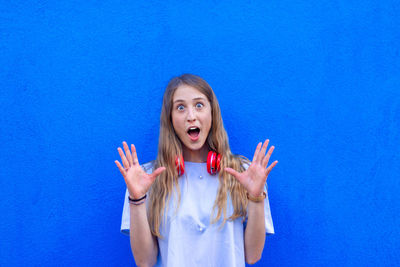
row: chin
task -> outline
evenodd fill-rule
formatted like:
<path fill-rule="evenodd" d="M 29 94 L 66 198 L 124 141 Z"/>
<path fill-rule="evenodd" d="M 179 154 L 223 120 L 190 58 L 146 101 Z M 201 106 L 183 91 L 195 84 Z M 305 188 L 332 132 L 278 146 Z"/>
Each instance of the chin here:
<path fill-rule="evenodd" d="M 189 143 L 188 145 L 184 144 L 186 147 L 188 149 L 192 151 L 199 151 L 204 147 L 205 143 L 205 141 L 201 142 L 199 142 L 195 144 L 191 144 Z"/>
<path fill-rule="evenodd" d="M 186 146 L 189 150 L 194 151 L 200 151 L 201 150 L 203 146 L 195 146 L 191 145 L 193 146 Z"/>

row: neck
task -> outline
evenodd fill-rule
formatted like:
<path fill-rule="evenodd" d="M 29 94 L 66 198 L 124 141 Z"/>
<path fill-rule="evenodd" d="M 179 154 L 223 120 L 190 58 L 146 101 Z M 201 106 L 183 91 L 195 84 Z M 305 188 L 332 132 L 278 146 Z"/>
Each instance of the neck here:
<path fill-rule="evenodd" d="M 200 163 L 205 162 L 207 161 L 207 157 L 209 150 L 206 144 L 204 144 L 202 148 L 198 150 L 191 150 L 185 147 L 181 148 L 183 149 L 183 157 L 185 161 L 194 162 L 198 162 Z"/>

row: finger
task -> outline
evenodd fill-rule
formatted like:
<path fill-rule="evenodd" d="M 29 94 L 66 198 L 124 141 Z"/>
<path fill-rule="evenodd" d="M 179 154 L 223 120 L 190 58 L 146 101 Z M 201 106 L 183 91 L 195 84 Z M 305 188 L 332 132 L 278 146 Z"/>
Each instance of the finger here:
<path fill-rule="evenodd" d="M 256 161 L 258 154 L 262 144 L 263 143 L 259 142 L 256 148 L 253 158 L 252 162 L 253 160 L 253 162 Z"/>
<path fill-rule="evenodd" d="M 160 167 L 156 169 L 151 175 L 153 179 L 154 179 L 159 176 L 162 172 L 166 170 L 166 168 L 164 167 Z"/>
<path fill-rule="evenodd" d="M 136 149 L 134 145 L 135 144 L 131 144 L 132 158 L 133 165 L 134 164 L 139 164 L 138 158 L 137 155 Z"/>
<path fill-rule="evenodd" d="M 267 167 L 269 160 L 273 151 L 275 147 L 273 146 L 271 146 L 268 152 L 265 156 L 262 162 L 262 165 L 264 168 Z"/>
<path fill-rule="evenodd" d="M 123 176 L 124 178 L 126 175 L 126 171 L 125 170 L 119 162 L 120 161 L 115 160 L 115 163 Z"/>
<path fill-rule="evenodd" d="M 123 145 L 127 159 L 130 166 L 132 166 L 133 165 L 131 153 L 127 144 L 124 140 L 123 143 Z"/>
<path fill-rule="evenodd" d="M 264 143 L 258 155 L 258 156 L 257 160 L 261 163 L 262 161 L 265 156 L 266 150 L 268 146 L 269 140 L 268 138 Z"/>
<path fill-rule="evenodd" d="M 274 167 L 275 167 L 278 162 L 279 161 L 274 161 L 267 169 L 267 176 L 271 171 Z"/>
<path fill-rule="evenodd" d="M 129 168 L 129 164 L 121 148 L 119 147 L 118 146 L 118 151 L 121 158 L 121 160 L 123 164 L 124 168 Z"/>
<path fill-rule="evenodd" d="M 228 167 L 226 167 L 225 166 L 224 171 L 228 172 L 228 173 L 236 178 L 241 184 L 243 183 L 243 179 L 241 173 L 240 173 L 233 169 Z"/>

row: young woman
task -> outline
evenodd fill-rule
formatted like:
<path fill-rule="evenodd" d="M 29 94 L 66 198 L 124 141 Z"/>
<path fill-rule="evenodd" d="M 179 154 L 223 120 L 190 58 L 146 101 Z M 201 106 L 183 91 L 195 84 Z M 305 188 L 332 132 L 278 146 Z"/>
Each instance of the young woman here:
<path fill-rule="evenodd" d="M 274 234 L 268 199 L 266 182 L 268 175 L 277 162 L 267 165 L 274 149 L 273 145 L 267 152 L 269 140 L 258 144 L 251 162 L 244 157 L 232 154 L 229 146 L 228 137 L 223 125 L 219 104 L 213 91 L 206 81 L 199 77 L 191 74 L 185 74 L 171 79 L 164 93 L 160 123 L 160 130 L 157 160 L 140 165 L 134 144 L 129 150 L 127 143 L 123 141 L 123 148 L 118 148 L 122 163 L 115 161 L 127 185 L 122 220 L 121 231 L 130 235 L 131 248 L 137 266 L 244 266 L 246 262 L 252 264 L 261 258 L 265 240 L 265 233 Z"/>

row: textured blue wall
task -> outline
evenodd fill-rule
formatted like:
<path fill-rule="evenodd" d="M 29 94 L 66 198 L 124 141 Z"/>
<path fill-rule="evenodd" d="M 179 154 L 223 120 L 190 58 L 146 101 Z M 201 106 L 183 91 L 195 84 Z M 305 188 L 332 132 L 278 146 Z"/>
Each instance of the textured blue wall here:
<path fill-rule="evenodd" d="M 118 156 L 116 148 L 124 140 L 136 143 L 141 162 L 155 159 L 162 93 L 170 77 L 186 72 L 198 74 L 210 83 L 218 96 L 233 151 L 251 157 L 257 142 L 269 138 L 276 147 L 273 158 L 280 161 L 269 177 L 269 193 L 276 234 L 267 238 L 262 260 L 257 266 L 400 266 L 400 152 L 400 10 L 398 1 L 275 1 L 207 2 L 162 1 L 158 3 L 117 1 L 2 1 L 0 5 L 0 123 L 1 127 L 0 182 L 0 266 L 134 266 L 128 238 L 119 233 L 125 184 L 113 162 Z"/>

